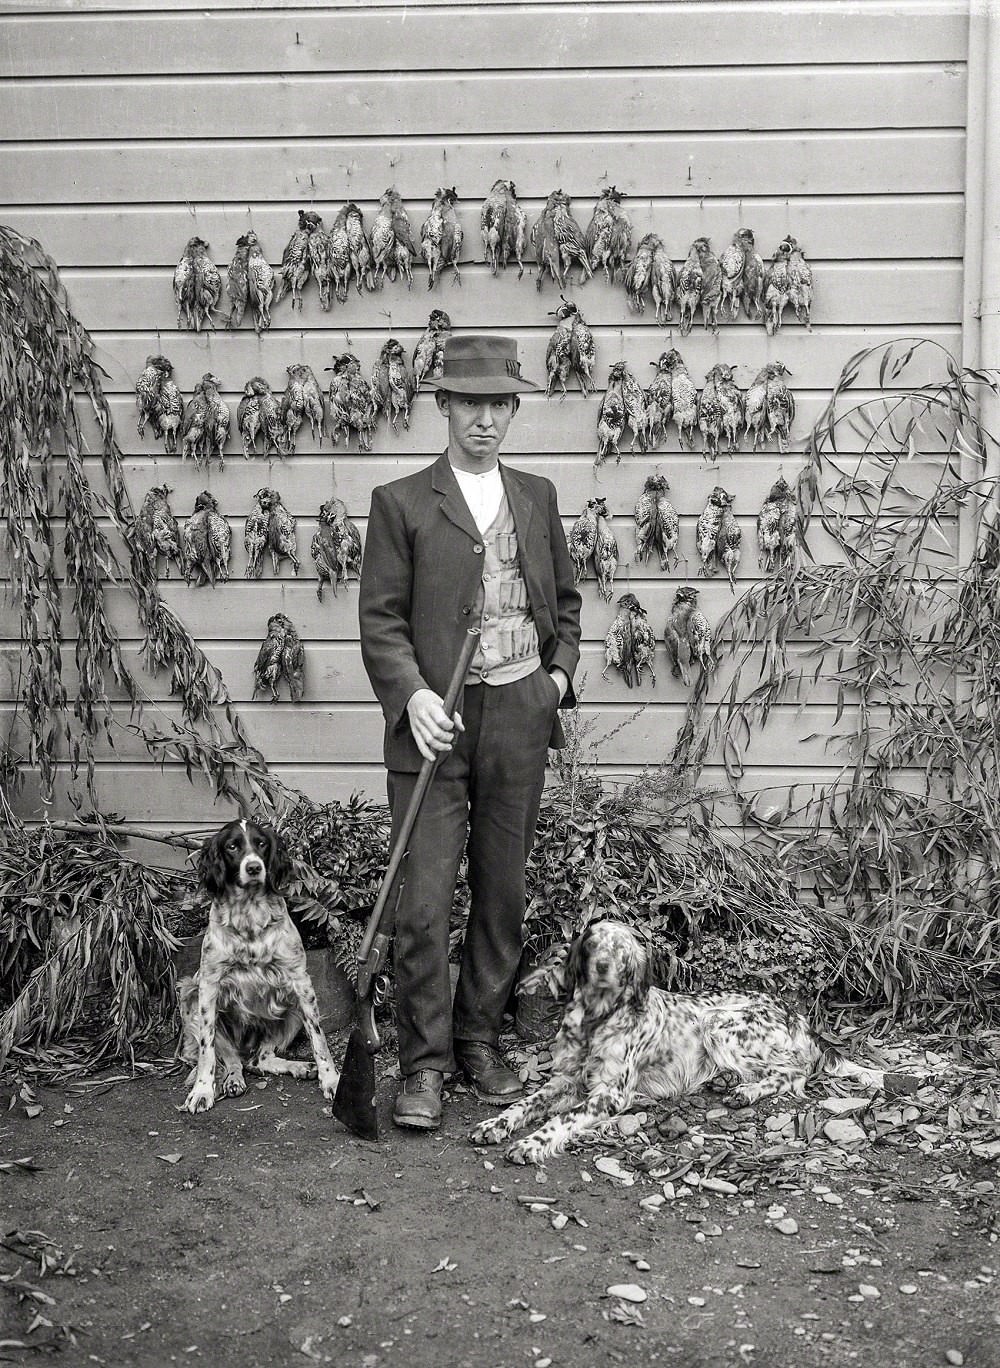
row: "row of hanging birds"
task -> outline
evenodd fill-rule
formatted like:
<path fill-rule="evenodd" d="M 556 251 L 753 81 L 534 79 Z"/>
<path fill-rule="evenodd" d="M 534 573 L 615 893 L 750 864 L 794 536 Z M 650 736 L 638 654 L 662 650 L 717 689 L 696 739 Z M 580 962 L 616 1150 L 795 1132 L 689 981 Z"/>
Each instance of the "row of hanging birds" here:
<path fill-rule="evenodd" d="M 601 596 L 610 603 L 619 562 L 619 550 L 606 497 L 590 498 L 566 538 L 574 568 L 574 583 L 579 585 L 592 565 Z M 648 476 L 634 508 L 635 562 L 644 566 L 653 554 L 659 561 L 661 571 L 672 571 L 678 563 L 679 517 L 668 496 L 669 482 L 661 473 Z M 703 577 L 724 569 L 735 594 L 735 577 L 742 555 L 742 531 L 733 513 L 734 496 L 716 485 L 696 523 L 695 540 Z M 798 532 L 795 492 L 781 476 L 772 487 L 757 516 L 758 558 L 760 567 L 769 573 L 794 564 Z"/>
<path fill-rule="evenodd" d="M 598 415 L 596 465 L 600 466 L 611 456 L 621 461 L 620 443 L 627 428 L 632 432 L 630 451 L 634 452 L 637 441 L 643 453 L 661 445 L 672 422 L 676 427 L 681 448 L 694 451 L 697 431 L 702 433 L 704 455 L 717 460 L 723 440 L 729 454 L 737 453 L 744 438 L 750 438 L 753 452 L 773 441 L 782 455 L 788 452 L 796 409 L 795 399 L 784 378 L 792 374 L 782 361 L 766 362 L 744 393 L 734 379 L 735 365 L 717 364 L 710 369 L 699 392 L 680 353 L 673 348 L 651 363 L 657 374 L 645 390 L 623 360 L 612 364 Z"/>
<path fill-rule="evenodd" d="M 656 684 L 654 661 L 657 639 L 646 614 L 635 594 L 628 592 L 619 598 L 617 612 L 605 639 L 605 665 L 602 675 L 605 679 L 611 666 L 617 669 L 628 688 L 641 684 L 643 671 L 648 669 L 654 688 Z M 687 686 L 691 680 L 690 667 L 697 662 L 706 672 L 712 668 L 711 629 L 707 619 L 698 607 L 698 589 L 685 584 L 677 589 L 663 633 L 672 674 Z"/>
<path fill-rule="evenodd" d="M 164 558 L 166 579 L 172 562 L 189 584 L 198 587 L 228 581 L 233 532 L 227 519 L 220 514 L 216 498 L 207 490 L 196 496 L 193 512 L 181 529 L 170 507 L 168 485 L 152 486 L 143 500 L 138 521 L 158 573 L 160 558 Z M 265 555 L 269 552 L 275 576 L 286 559 L 297 577 L 300 568 L 295 519 L 285 506 L 278 490 L 263 487 L 254 495 L 254 506 L 244 522 L 244 543 L 247 554 L 245 579 L 258 579 L 262 574 Z M 323 586 L 329 583 L 336 596 L 339 585 L 347 586 L 350 576 L 361 577 L 362 539 L 342 500 L 333 497 L 321 504 L 310 550 L 317 578 L 317 595 L 322 603 Z"/>
<path fill-rule="evenodd" d="M 321 443 L 324 429 L 337 446 L 342 434 L 349 445 L 353 433 L 361 451 L 370 451 L 376 426 L 383 415 L 397 433 L 399 420 L 408 428 L 413 399 L 423 378 L 438 378 L 442 372 L 444 344 L 451 331 L 451 319 L 443 310 L 434 310 L 409 362 L 400 340 L 390 337 L 381 347 L 370 379 L 364 376 L 360 359 L 350 351 L 334 356 L 326 399 L 314 370 L 304 362 L 286 367 L 287 381 L 283 394 L 275 394 L 266 378 L 256 375 L 245 383 L 235 417 L 246 460 L 259 454 L 282 457 L 295 452 L 297 435 L 307 419 L 314 438 Z M 143 438 L 148 423 L 155 438 L 163 441 L 166 452 L 208 467 L 213 458 L 224 468 L 224 447 L 230 435 L 233 414 L 220 392 L 222 381 L 210 371 L 201 377 L 187 406 L 173 376 L 173 365 L 164 355 L 150 355 L 136 382 L 137 432 Z"/>
<path fill-rule="evenodd" d="M 742 310 L 750 320 L 762 320 L 770 336 L 780 328 L 785 311 L 791 306 L 799 323 L 811 326 L 813 273 L 796 238 L 789 234 L 778 244 L 767 267 L 757 251 L 753 230 L 741 227 L 718 256 L 708 236 L 695 238 L 682 264 L 676 267 L 661 236 L 648 232 L 632 254 L 633 228 L 622 204 L 627 195 L 612 185 L 601 192 L 585 231 L 573 216 L 570 197 L 560 188 L 551 192 L 529 235 L 537 267 L 537 289 L 548 276 L 562 291 L 569 285 L 571 268 L 578 266 L 581 285 L 602 269 L 609 284 L 622 283 L 630 308 L 642 314 L 650 301 L 657 324 L 671 324 L 676 301 L 681 335 L 688 335 L 700 308 L 704 327 L 717 333 L 720 321 L 735 320 Z M 255 231 L 239 236 L 227 271 L 228 327 L 238 328 L 249 306 L 258 334 L 271 326 L 271 307 L 290 293 L 293 308 L 303 309 L 305 287 L 314 278 L 323 310 L 347 299 L 353 281 L 359 295 L 399 278 L 412 287 L 412 263 L 421 258 L 427 266 L 430 289 L 449 267 L 460 284 L 459 258 L 464 239 L 455 187 L 439 187 L 419 231 L 419 248 L 400 194 L 391 186 L 384 192 L 369 235 L 361 208 L 352 201 L 339 210 L 329 231 L 317 211 L 301 209 L 276 273 L 267 260 Z M 215 314 L 222 314 L 222 278 L 205 240 L 195 235 L 188 241 L 172 276 L 178 328 L 215 326 Z M 511 180 L 496 180 L 482 207 L 480 221 L 484 258 L 494 275 L 514 260 L 523 276 L 527 219 Z"/>

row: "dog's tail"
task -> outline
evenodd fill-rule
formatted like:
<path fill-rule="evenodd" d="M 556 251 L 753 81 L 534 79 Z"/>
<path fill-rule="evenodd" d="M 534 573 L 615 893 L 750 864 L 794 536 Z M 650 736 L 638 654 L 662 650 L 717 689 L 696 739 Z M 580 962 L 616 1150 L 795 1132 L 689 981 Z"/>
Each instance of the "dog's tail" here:
<path fill-rule="evenodd" d="M 818 1071 L 834 1077 L 850 1079 L 858 1083 L 861 1087 L 872 1090 L 880 1090 L 884 1088 L 886 1070 L 857 1063 L 836 1047 L 827 1047 L 823 1049 Z"/>

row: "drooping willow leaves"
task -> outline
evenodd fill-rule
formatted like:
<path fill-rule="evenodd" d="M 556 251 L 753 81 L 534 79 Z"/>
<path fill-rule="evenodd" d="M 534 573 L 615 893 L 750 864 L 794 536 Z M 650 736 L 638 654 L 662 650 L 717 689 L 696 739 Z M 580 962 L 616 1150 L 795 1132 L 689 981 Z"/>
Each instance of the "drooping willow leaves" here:
<path fill-rule="evenodd" d="M 189 776 L 204 774 L 221 796 L 270 803 L 282 789 L 245 735 L 220 674 L 158 593 L 153 552 L 134 511 L 122 473 L 121 457 L 90 336 L 72 312 L 56 266 L 38 242 L 0 224 L 0 484 L 14 593 L 20 610 L 22 656 L 19 713 L 26 725 L 5 746 L 4 773 L 13 773 L 11 756 L 38 771 L 42 799 L 52 799 L 60 757 L 68 757 L 75 775 L 82 768 L 94 804 L 95 742 L 103 730 L 113 745 L 114 717 L 105 682 L 109 671 L 133 707 L 133 725 L 155 757 L 181 760 Z M 109 615 L 105 590 L 109 582 L 122 583 L 133 595 L 144 636 L 144 658 L 148 669 L 169 669 L 171 691 L 180 698 L 183 723 L 164 732 L 145 723 L 141 694 Z M 65 579 L 75 633 L 76 684 L 70 711 L 60 644 L 68 636 L 55 560 L 53 513 L 60 497 L 65 515 Z M 85 446 L 78 405 L 86 403 L 97 422 L 107 496 L 91 488 L 83 461 Z M 129 554 L 123 567 L 97 516 L 110 518 Z"/>
<path fill-rule="evenodd" d="M 828 902 L 882 933 L 889 944 L 920 944 L 959 956 L 983 978 L 1000 969 L 1000 787 L 996 770 L 1000 729 L 1000 531 L 995 520 L 996 479 L 988 475 L 987 458 L 998 442 L 978 418 L 982 393 L 1000 394 L 1000 373 L 960 368 L 945 349 L 927 339 L 903 339 L 859 352 L 849 360 L 806 445 L 797 491 L 802 538 L 798 561 L 752 586 L 717 625 L 712 654 L 729 675 L 719 703 L 708 706 L 708 679 L 699 681 L 671 758 L 692 779 L 713 751 L 720 754 L 746 823 L 771 834 L 785 863 Z M 755 794 L 747 784 L 746 750 L 780 705 L 804 702 L 819 685 L 832 694 L 836 711 L 829 742 L 834 778 Z M 835 545 L 835 558 L 818 563 L 810 550 L 811 528 L 818 526 Z M 940 379 L 906 383 L 914 368 L 929 362 Z"/>

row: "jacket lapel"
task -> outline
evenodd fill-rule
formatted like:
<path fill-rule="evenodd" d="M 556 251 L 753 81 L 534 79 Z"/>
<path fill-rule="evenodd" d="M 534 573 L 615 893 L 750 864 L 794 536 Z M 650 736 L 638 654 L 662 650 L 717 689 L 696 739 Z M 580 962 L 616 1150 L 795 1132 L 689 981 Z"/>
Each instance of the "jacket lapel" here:
<path fill-rule="evenodd" d="M 441 510 L 447 518 L 476 542 L 481 541 L 481 535 L 462 494 L 446 454 L 443 454 L 434 464 L 431 469 L 431 478 L 432 488 L 438 493 L 442 495 Z"/>
<path fill-rule="evenodd" d="M 533 512 L 533 500 L 518 477 L 516 472 L 509 469 L 501 464 L 501 477 L 514 522 L 519 548 L 522 554 L 527 543 L 527 535 Z"/>

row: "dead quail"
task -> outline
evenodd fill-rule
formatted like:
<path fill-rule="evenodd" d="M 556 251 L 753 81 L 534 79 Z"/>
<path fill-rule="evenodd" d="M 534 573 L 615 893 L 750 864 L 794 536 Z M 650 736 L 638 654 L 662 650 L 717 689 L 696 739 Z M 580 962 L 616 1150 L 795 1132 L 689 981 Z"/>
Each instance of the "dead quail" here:
<path fill-rule="evenodd" d="M 209 255 L 209 244 L 197 236 L 188 241 L 174 273 L 173 286 L 177 310 L 178 329 L 182 326 L 182 315 L 188 328 L 200 331 L 203 324 L 212 323 L 212 313 L 221 297 L 222 285 L 219 272 Z"/>
<path fill-rule="evenodd" d="M 282 672 L 289 686 L 290 697 L 293 702 L 301 701 L 304 690 L 304 675 L 305 653 L 297 632 L 292 623 L 286 617 L 284 640 L 282 648 Z"/>
<path fill-rule="evenodd" d="M 640 683 L 643 668 L 648 668 L 654 685 L 656 681 L 653 666 L 655 647 L 655 635 L 647 622 L 646 615 L 635 595 L 626 592 L 618 601 L 618 613 L 605 639 L 606 662 L 602 674 L 606 679 L 608 668 L 613 665 L 618 668 L 627 687 L 631 688 Z"/>
<path fill-rule="evenodd" d="M 596 346 L 593 333 L 583 316 L 577 308 L 573 318 L 571 345 L 571 363 L 579 384 L 581 392 L 585 398 L 596 388 L 593 378 L 593 370 L 596 363 Z"/>
<path fill-rule="evenodd" d="M 630 450 L 634 452 L 636 439 L 640 442 L 640 449 L 645 451 L 648 445 L 647 436 L 647 415 L 645 394 L 638 382 L 624 362 L 619 362 L 612 367 L 609 376 L 609 385 L 613 378 L 620 387 L 627 421 L 633 432 Z"/>
<path fill-rule="evenodd" d="M 579 263 L 581 270 L 581 284 L 592 276 L 584 234 L 572 214 L 570 197 L 559 189 L 549 193 L 543 213 L 532 227 L 531 238 L 539 268 L 536 285 L 540 290 L 547 270 L 562 291 L 565 287 L 565 275 L 574 263 Z"/>
<path fill-rule="evenodd" d="M 589 263 L 592 270 L 602 267 L 609 285 L 613 283 L 618 274 L 626 269 L 632 242 L 632 225 L 621 206 L 625 194 L 612 185 L 602 190 L 585 235 L 585 241 L 589 255 Z"/>
<path fill-rule="evenodd" d="M 165 557 L 165 578 L 169 579 L 171 561 L 175 562 L 182 576 L 186 573 L 180 528 L 169 506 L 169 488 L 166 484 L 150 488 L 143 500 L 138 517 L 138 522 L 153 561 L 154 568 L 158 568 L 159 556 Z"/>
<path fill-rule="evenodd" d="M 434 379 L 440 378 L 443 373 L 444 353 L 445 344 L 451 333 L 452 327 L 449 315 L 441 309 L 435 309 L 430 312 L 427 326 L 414 350 L 412 360 L 414 386 L 415 392 L 425 378 Z"/>
<path fill-rule="evenodd" d="M 226 327 L 231 329 L 239 327 L 242 321 L 248 299 L 249 283 L 248 267 L 249 251 L 246 234 L 237 238 L 234 254 L 227 272 L 226 288 L 230 301 L 230 312 Z"/>
<path fill-rule="evenodd" d="M 311 554 L 317 573 L 317 595 L 321 602 L 324 583 L 330 583 L 336 597 L 338 584 L 348 585 L 350 573 L 360 578 L 362 547 L 359 531 L 347 515 L 346 507 L 342 500 L 333 498 L 324 503 L 319 509 L 319 526 L 312 539 Z"/>
<path fill-rule="evenodd" d="M 386 415 L 394 432 L 398 432 L 397 417 L 402 416 L 404 428 L 409 428 L 410 405 L 415 392 L 413 377 L 408 366 L 402 345 L 396 338 L 390 338 L 382 345 L 372 376 L 372 390 L 378 411 Z"/>
<path fill-rule="evenodd" d="M 727 305 L 730 319 L 735 320 L 738 316 L 745 278 L 745 270 L 749 252 L 752 252 L 754 239 L 751 231 L 747 229 L 739 229 L 719 259 L 721 291 L 719 311 L 722 317 L 726 317 Z"/>
<path fill-rule="evenodd" d="M 723 378 L 726 368 L 717 364 L 707 373 L 698 404 L 698 425 L 703 435 L 705 455 L 712 460 L 717 460 L 719 455 L 719 446 L 726 414 L 726 409 L 720 389 L 723 384 Z"/>
<path fill-rule="evenodd" d="M 698 424 L 698 409 L 699 397 L 697 388 L 691 378 L 686 365 L 680 353 L 672 349 L 661 355 L 657 364 L 658 370 L 670 376 L 673 418 L 678 430 L 680 445 L 694 451 L 695 436 Z"/>
<path fill-rule="evenodd" d="M 375 399 L 371 386 L 362 373 L 361 362 L 353 353 L 345 352 L 339 357 L 335 357 L 333 367 L 326 368 L 332 372 L 328 395 L 330 420 L 329 427 L 334 446 L 338 443 L 342 432 L 345 436 L 349 445 L 351 432 L 357 433 L 359 450 L 371 451 L 373 434 L 378 415 Z"/>
<path fill-rule="evenodd" d="M 724 513 L 732 503 L 732 496 L 722 488 L 717 486 L 710 495 L 705 507 L 696 524 L 696 543 L 701 564 L 701 575 L 708 576 L 713 574 L 717 566 L 719 536 Z"/>
<path fill-rule="evenodd" d="M 524 275 L 523 257 L 525 241 L 526 215 L 517 200 L 514 182 L 509 180 L 496 180 L 482 207 L 480 221 L 485 260 L 490 264 L 491 273 L 495 275 L 499 268 L 505 268 L 512 257 L 518 264 L 518 279 Z"/>
<path fill-rule="evenodd" d="M 254 309 L 255 315 L 255 329 L 258 334 L 270 327 L 270 308 L 274 294 L 275 274 L 265 257 L 256 233 L 251 230 L 245 235 L 247 246 L 247 280 L 248 298 Z"/>
<path fill-rule="evenodd" d="M 672 322 L 672 304 L 677 291 L 677 274 L 666 247 L 660 239 L 654 246 L 650 284 L 655 310 L 656 321 L 661 327 Z"/>
<path fill-rule="evenodd" d="M 288 558 L 291 562 L 294 575 L 298 576 L 300 564 L 297 552 L 296 521 L 286 508 L 278 491 L 273 489 L 268 491 L 269 498 L 268 546 L 271 556 L 274 574 L 278 576 L 281 559 Z"/>
<path fill-rule="evenodd" d="M 158 439 L 164 435 L 161 420 L 161 389 L 165 375 L 169 376 L 172 371 L 171 363 L 162 355 L 148 355 L 145 367 L 137 379 L 135 386 L 137 417 L 137 432 L 140 437 L 144 436 L 147 420 L 151 423 L 154 435 Z"/>
<path fill-rule="evenodd" d="M 807 328 L 811 329 L 811 308 L 813 288 L 812 272 L 796 239 L 788 234 L 785 239 L 789 249 L 788 267 L 789 301 L 794 308 L 797 320 Z"/>
<path fill-rule="evenodd" d="M 718 259 L 711 250 L 710 239 L 702 237 L 696 240 L 702 271 L 701 303 L 704 328 L 718 334 L 718 320 L 722 283 L 721 270 Z"/>
<path fill-rule="evenodd" d="M 561 388 L 561 399 L 565 398 L 567 394 L 566 381 L 569 375 L 572 363 L 572 342 L 573 326 L 577 307 L 564 299 L 558 309 L 551 313 L 557 320 L 555 329 L 548 343 L 545 357 L 548 379 L 546 389 L 546 397 L 551 397 L 554 385 L 558 383 Z"/>
<path fill-rule="evenodd" d="M 692 243 L 686 261 L 679 271 L 677 281 L 677 295 L 680 312 L 679 329 L 681 336 L 687 336 L 691 331 L 695 313 L 701 300 L 704 277 L 702 258 L 707 239 L 699 238 Z"/>
<path fill-rule="evenodd" d="M 756 453 L 759 445 L 766 443 L 768 436 L 766 421 L 767 413 L 767 386 L 771 363 L 767 363 L 758 373 L 745 393 L 744 408 L 745 435 L 752 436 L 752 451 Z"/>
<path fill-rule="evenodd" d="M 790 245 L 786 239 L 779 244 L 774 254 L 771 265 L 765 274 L 763 306 L 765 327 L 768 335 L 774 335 L 781 326 L 783 312 L 789 301 L 791 288 L 789 274 Z"/>
<path fill-rule="evenodd" d="M 428 289 L 433 288 L 442 270 L 449 266 L 453 268 L 455 282 L 461 283 L 458 262 L 464 235 L 455 207 L 458 201 L 456 188 L 439 187 L 435 193 L 430 213 L 420 229 L 421 253 L 428 268 Z"/>
<path fill-rule="evenodd" d="M 674 677 L 680 677 L 685 685 L 690 685 L 690 666 L 693 660 L 701 663 L 703 668 L 708 668 L 709 656 L 710 629 L 707 620 L 697 607 L 698 590 L 691 586 L 682 586 L 676 591 L 664 634 L 664 638 Z"/>
<path fill-rule="evenodd" d="M 606 501 L 589 498 L 583 511 L 571 528 L 567 539 L 569 551 L 574 567 L 574 584 L 578 586 L 585 574 L 588 562 L 593 554 L 597 538 L 598 522 L 598 506 Z"/>
<path fill-rule="evenodd" d="M 344 303 L 347 299 L 352 271 L 350 241 L 347 229 L 347 207 L 343 207 L 337 215 L 327 237 L 327 262 L 329 269 L 331 287 L 339 302 Z"/>
<path fill-rule="evenodd" d="M 666 571 L 676 564 L 679 533 L 679 521 L 677 513 L 667 497 L 667 492 L 670 486 L 665 476 L 654 473 L 646 478 L 643 492 L 636 503 L 634 513 L 635 522 L 636 560 L 645 564 L 651 551 L 659 557 L 661 571 Z"/>
<path fill-rule="evenodd" d="M 196 497 L 193 513 L 184 526 L 182 541 L 186 579 L 190 584 L 193 580 L 196 587 L 228 580 L 231 545 L 231 530 L 227 521 L 219 514 L 217 501 L 207 489 Z"/>
<path fill-rule="evenodd" d="M 760 255 L 756 250 L 754 234 L 750 229 L 744 229 L 744 264 L 740 300 L 747 318 L 752 320 L 761 318 L 763 313 L 763 296 L 765 275 L 764 264 Z"/>
<path fill-rule="evenodd" d="M 715 368 L 719 372 L 716 388 L 718 398 L 723 410 L 722 429 L 728 443 L 727 449 L 730 455 L 738 451 L 743 428 L 744 412 L 744 397 L 734 378 L 733 367 L 722 364 Z"/>
<path fill-rule="evenodd" d="M 377 285 L 387 277 L 394 281 L 399 274 L 406 279 L 408 286 L 412 285 L 411 262 L 417 255 L 417 250 L 413 242 L 411 226 L 401 198 L 394 187 L 389 187 L 381 197 L 379 211 L 374 221 L 371 236 L 371 243 L 374 265 L 374 281 Z"/>
<path fill-rule="evenodd" d="M 237 409 L 237 427 L 241 437 L 245 459 L 251 460 L 256 454 L 258 436 L 262 433 L 264 425 L 261 409 L 261 395 L 270 389 L 266 381 L 261 377 L 253 377 L 245 384 L 243 394 Z"/>
<path fill-rule="evenodd" d="M 359 296 L 363 291 L 363 287 L 374 291 L 375 285 L 373 272 L 374 262 L 371 244 L 365 231 L 363 213 L 356 203 L 350 202 L 344 209 L 351 264 Z"/>
<path fill-rule="evenodd" d="M 245 573 L 245 579 L 257 579 L 261 576 L 263 564 L 263 556 L 268 544 L 268 529 L 270 514 L 271 489 L 263 488 L 256 492 L 253 507 L 245 520 L 244 533 L 244 543 L 247 554 Z"/>
<path fill-rule="evenodd" d="M 796 497 L 794 492 L 782 476 L 772 486 L 757 518 L 758 558 L 761 568 L 769 572 L 794 564 L 797 539 Z"/>
<path fill-rule="evenodd" d="M 278 686 L 282 676 L 288 681 L 292 701 L 300 701 L 304 688 L 304 651 L 297 633 L 290 619 L 284 613 L 276 613 L 268 619 L 266 639 L 261 646 L 253 668 L 255 682 L 253 697 L 257 692 L 270 690 L 272 702 L 277 702 L 279 697 Z"/>
<path fill-rule="evenodd" d="M 728 502 L 723 509 L 717 539 L 717 556 L 728 576 L 733 593 L 735 594 L 735 573 L 740 563 L 741 555 L 742 532 L 732 512 L 732 496 L 727 496 Z"/>
<path fill-rule="evenodd" d="M 609 374 L 608 386 L 602 399 L 598 417 L 598 449 L 595 465 L 601 465 L 612 454 L 619 463 L 621 456 L 619 444 L 626 424 L 625 406 L 620 384 L 614 380 L 615 366 Z"/>
<path fill-rule="evenodd" d="M 229 408 L 219 395 L 220 380 L 209 371 L 196 385 L 194 393 L 185 413 L 182 434 L 182 459 L 192 456 L 197 464 L 208 466 L 213 456 L 219 461 L 220 469 L 225 467 L 223 449 L 229 434 L 231 417 Z"/>
<path fill-rule="evenodd" d="M 280 412 L 284 433 L 283 448 L 289 452 L 295 452 L 295 440 L 304 419 L 308 417 L 311 433 L 318 443 L 322 445 L 323 403 L 322 396 L 317 379 L 311 367 L 304 363 L 297 363 L 286 367 L 288 379 L 285 391 L 280 404 Z"/>
<path fill-rule="evenodd" d="M 648 623 L 646 611 L 636 601 L 630 607 L 632 631 L 632 656 L 636 685 L 641 684 L 643 668 L 648 669 L 651 677 L 652 685 L 656 686 L 656 678 L 653 666 L 656 643 L 655 633 Z"/>
<path fill-rule="evenodd" d="M 671 373 L 664 364 L 665 352 L 658 362 L 651 362 L 657 373 L 650 385 L 645 391 L 647 437 L 650 448 L 656 448 L 664 440 L 668 426 L 673 416 L 673 389 Z"/>
<path fill-rule="evenodd" d="M 547 198 L 545 207 L 531 228 L 530 238 L 539 269 L 536 279 L 536 289 L 541 290 L 546 271 L 558 285 L 561 290 L 565 288 L 563 278 L 559 244 L 555 234 L 553 215 L 557 197 L 562 191 L 552 191 Z"/>
<path fill-rule="evenodd" d="M 291 291 L 293 310 L 297 305 L 301 312 L 303 305 L 302 291 L 308 280 L 311 267 L 311 258 L 309 248 L 309 238 L 320 223 L 319 216 L 311 211 L 298 209 L 298 225 L 285 246 L 279 271 L 277 291 L 274 298 L 276 304 L 280 302 L 286 292 Z"/>
<path fill-rule="evenodd" d="M 785 454 L 788 450 L 791 438 L 791 426 L 795 416 L 796 408 L 794 394 L 787 386 L 784 377 L 790 374 L 783 362 L 776 361 L 769 364 L 766 391 L 767 421 L 768 435 L 776 440 L 779 452 Z"/>
<path fill-rule="evenodd" d="M 641 239 L 633 259 L 624 272 L 624 286 L 629 305 L 635 312 L 644 313 L 645 307 L 645 292 L 650 288 L 654 251 L 663 245 L 663 239 L 651 232 Z"/>
<path fill-rule="evenodd" d="M 329 311 L 332 301 L 332 273 L 329 250 L 329 237 L 323 225 L 321 215 L 315 214 L 316 222 L 308 239 L 307 244 L 312 272 L 317 284 L 321 308 L 325 311 Z"/>
<path fill-rule="evenodd" d="M 619 554 L 617 542 L 611 527 L 606 499 L 597 499 L 597 531 L 593 555 L 595 572 L 598 580 L 599 591 L 606 602 L 610 602 L 613 594 L 614 578 L 618 565 Z"/>

